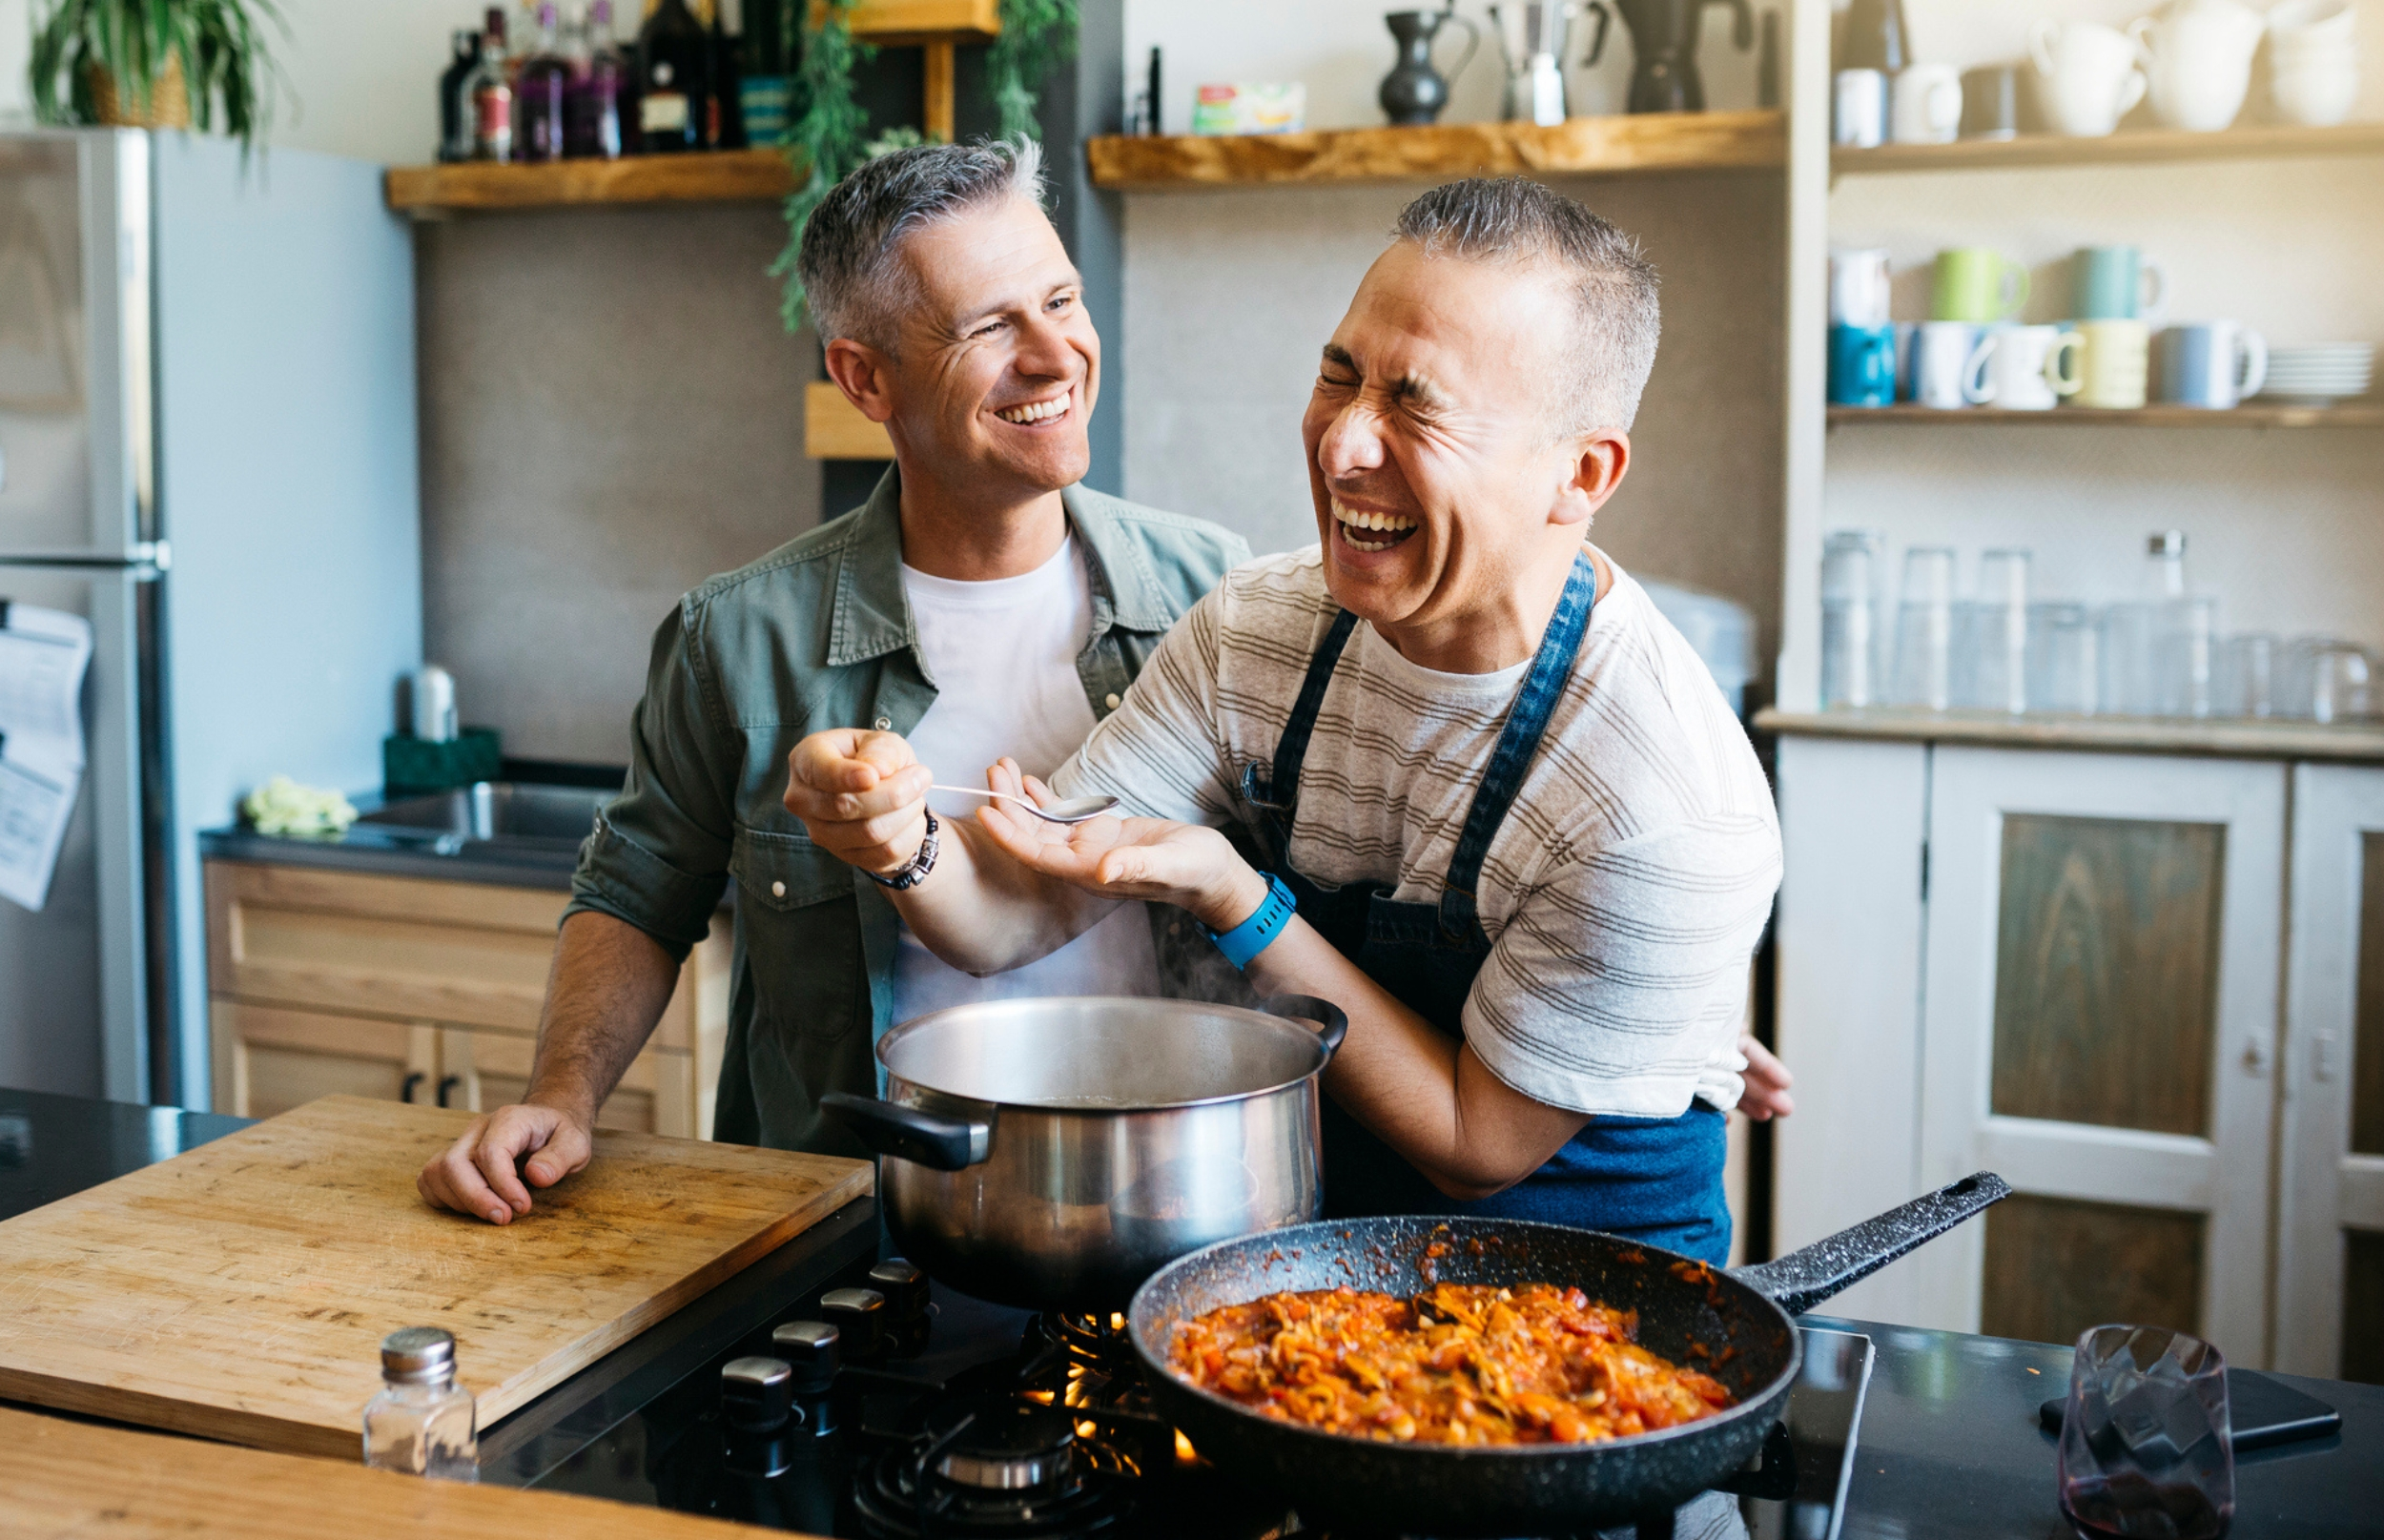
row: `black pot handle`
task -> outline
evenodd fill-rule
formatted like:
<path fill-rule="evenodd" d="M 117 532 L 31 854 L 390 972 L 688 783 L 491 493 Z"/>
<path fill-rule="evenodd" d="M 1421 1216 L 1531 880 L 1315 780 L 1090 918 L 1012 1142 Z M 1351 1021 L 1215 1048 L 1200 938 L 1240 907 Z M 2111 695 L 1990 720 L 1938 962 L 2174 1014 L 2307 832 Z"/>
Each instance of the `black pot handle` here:
<path fill-rule="evenodd" d="M 1773 1262 L 1730 1270 L 1733 1276 L 1766 1295 L 1791 1315 L 1800 1315 L 1925 1242 L 1942 1236 L 2013 1193 L 2009 1184 L 1994 1173 L 1977 1173 Z"/>
<path fill-rule="evenodd" d="M 989 1159 L 992 1123 L 946 1118 L 917 1108 L 844 1093 L 829 1093 L 821 1098 L 821 1110 L 839 1117 L 863 1143 L 875 1154 L 902 1159 L 938 1171 L 959 1171 Z"/>
<path fill-rule="evenodd" d="M 1328 1059 L 1338 1050 L 1347 1031 L 1348 1018 L 1341 1008 L 1319 997 L 1294 994 L 1282 994 L 1266 997 L 1256 1006 L 1263 1013 L 1288 1019 L 1308 1021 L 1317 1024 L 1319 1038 Z"/>

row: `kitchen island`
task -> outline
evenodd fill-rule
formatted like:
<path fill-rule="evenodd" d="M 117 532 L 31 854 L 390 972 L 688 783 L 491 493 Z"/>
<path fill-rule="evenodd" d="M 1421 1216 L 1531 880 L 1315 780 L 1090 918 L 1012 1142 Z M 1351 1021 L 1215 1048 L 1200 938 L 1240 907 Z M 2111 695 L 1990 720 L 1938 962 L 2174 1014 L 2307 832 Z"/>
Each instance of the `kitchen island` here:
<path fill-rule="evenodd" d="M 737 1516 L 718 1481 L 676 1482 L 671 1449 L 712 1422 L 723 1365 L 765 1342 L 771 1325 L 814 1304 L 821 1286 L 853 1280 L 873 1258 L 874 1208 L 857 1202 L 483 1435 L 483 1480 Z M 2065 1388 L 2069 1348 L 1809 1315 L 1807 1326 L 1867 1334 L 1876 1349 L 1839 1535 L 2025 1540 L 2066 1534 L 2053 1497 L 2054 1439 L 2038 1427 L 2038 1404 Z M 2342 1413 L 2338 1434 L 2239 1456 L 2234 1536 L 2241 1540 L 2374 1534 L 2384 1525 L 2384 1387 L 2276 1376 Z M 0 1218 L 124 1172 L 239 1126 L 236 1119 L 0 1091 Z M 1015 1350 L 1030 1316 L 938 1292 L 934 1342 L 927 1354 L 894 1366 L 943 1376 L 972 1353 Z M 787 1491 L 773 1511 L 831 1517 L 839 1505 L 810 1506 Z M 1772 1532 L 1757 1504 L 1755 1533 Z M 688 1468 L 717 1476 L 715 1460 Z M 753 1483 L 739 1479 L 734 1489 L 751 1498 Z"/>

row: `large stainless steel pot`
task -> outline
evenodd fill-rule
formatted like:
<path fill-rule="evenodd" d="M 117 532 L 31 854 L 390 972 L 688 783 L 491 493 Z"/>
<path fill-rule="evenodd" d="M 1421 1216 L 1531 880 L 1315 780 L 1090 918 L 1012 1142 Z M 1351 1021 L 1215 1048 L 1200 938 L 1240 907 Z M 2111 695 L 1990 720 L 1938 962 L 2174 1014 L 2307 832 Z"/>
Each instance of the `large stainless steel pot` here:
<path fill-rule="evenodd" d="M 1322 1194 L 1318 1078 L 1347 1027 L 1345 1014 L 1326 1001 L 1282 995 L 1252 1010 L 1185 1001 L 1099 997 L 1011 1000 L 954 1008 L 917 1017 L 888 1032 L 875 1048 L 887 1080 L 884 1100 L 833 1093 L 822 1099 L 881 1159 L 878 1192 L 892 1234 L 911 1260 L 946 1283 L 971 1295 L 1015 1305 L 1102 1311 L 1122 1309 L 1144 1279 L 1170 1261 L 1216 1242 L 1318 1218 Z"/>

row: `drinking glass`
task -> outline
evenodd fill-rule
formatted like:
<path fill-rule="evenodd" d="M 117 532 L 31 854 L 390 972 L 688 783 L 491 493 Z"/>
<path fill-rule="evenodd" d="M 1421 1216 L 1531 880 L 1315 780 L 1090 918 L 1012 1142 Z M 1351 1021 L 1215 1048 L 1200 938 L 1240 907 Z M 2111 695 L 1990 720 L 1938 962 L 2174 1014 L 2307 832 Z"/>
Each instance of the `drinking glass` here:
<path fill-rule="evenodd" d="M 1950 707 L 1953 627 L 1954 552 L 1949 547 L 1913 547 L 1906 551 L 1897 626 L 1895 682 L 1891 704 L 1942 711 Z"/>
<path fill-rule="evenodd" d="M 2160 694 L 2156 658 L 2159 625 L 2166 602 L 2129 602 L 2110 605 L 2102 609 L 2099 626 L 2100 709 L 2107 715 L 2151 715 L 2157 710 Z"/>
<path fill-rule="evenodd" d="M 2225 1361 L 2215 1346 L 2188 1334 L 2160 1327 L 2109 1324 L 2088 1328 L 2077 1342 L 2059 1448 L 2058 1492 L 2063 1508 L 2075 1522 L 2090 1531 L 2113 1535 L 2213 1540 L 2226 1533 L 2234 1507 L 2231 1434 Z"/>
<path fill-rule="evenodd" d="M 1825 539 L 1822 574 L 1822 704 L 1824 708 L 1861 708 L 1880 704 L 1878 585 L 1884 545 L 1884 534 L 1874 530 L 1839 530 Z"/>
<path fill-rule="evenodd" d="M 2097 618 L 2083 605 L 2072 603 L 2046 603 L 2030 606 L 2028 701 L 2036 711 L 2090 715 L 2098 709 L 2100 678 Z"/>
<path fill-rule="evenodd" d="M 2155 707 L 2160 715 L 2206 719 L 2213 713 L 2217 646 L 2217 599 L 2213 596 L 2198 595 L 2171 601 L 2160 607 L 2154 663 L 2159 689 Z"/>
<path fill-rule="evenodd" d="M 2245 633 L 2229 638 L 2221 653 L 2214 713 L 2238 719 L 2265 719 L 2276 714 L 2277 675 L 2279 649 L 2277 637 L 2269 633 Z"/>
<path fill-rule="evenodd" d="M 2310 718 L 2319 723 L 2332 723 L 2365 719 L 2373 714 L 2371 661 L 2363 647 L 2348 642 L 2331 641 L 2318 644 L 2310 652 Z"/>
<path fill-rule="evenodd" d="M 1982 554 L 1977 602 L 1964 607 L 1957 667 L 1960 705 L 2020 714 L 2027 708 L 2028 551 L 2015 549 L 1991 549 Z"/>

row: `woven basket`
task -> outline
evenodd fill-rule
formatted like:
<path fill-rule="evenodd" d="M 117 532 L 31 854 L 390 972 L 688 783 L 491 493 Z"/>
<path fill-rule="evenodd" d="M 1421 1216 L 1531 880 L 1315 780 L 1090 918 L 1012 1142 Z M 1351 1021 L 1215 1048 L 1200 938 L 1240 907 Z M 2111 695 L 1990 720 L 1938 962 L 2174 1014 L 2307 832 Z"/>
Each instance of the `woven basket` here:
<path fill-rule="evenodd" d="M 102 126 L 156 129 L 188 129 L 193 121 L 185 76 L 179 59 L 171 56 L 150 87 L 146 112 L 133 113 L 119 96 L 113 73 L 99 65 L 91 66 L 89 78 L 96 119 Z"/>

